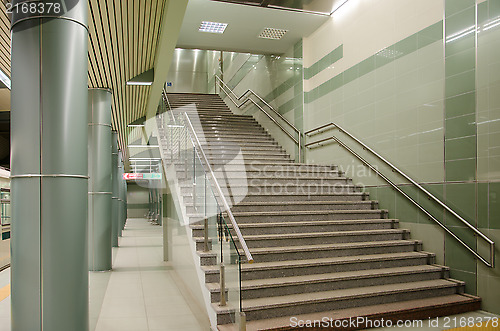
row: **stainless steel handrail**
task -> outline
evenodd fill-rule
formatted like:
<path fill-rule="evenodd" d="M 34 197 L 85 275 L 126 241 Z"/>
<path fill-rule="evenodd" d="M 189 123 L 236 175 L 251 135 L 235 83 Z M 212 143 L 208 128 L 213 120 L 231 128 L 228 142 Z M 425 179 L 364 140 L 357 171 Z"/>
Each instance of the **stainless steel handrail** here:
<path fill-rule="evenodd" d="M 490 245 L 490 263 L 486 260 L 454 234 L 444 225 L 438 220 L 426 211 L 424 208 L 405 193 L 384 175 L 358 154 L 336 137 L 333 136 L 306 144 L 305 147 L 308 148 L 313 145 L 319 144 L 319 146 L 326 141 L 333 140 L 343 147 L 359 159 L 366 165 L 384 179 L 400 193 L 408 199 L 422 211 L 465 247 L 482 262 L 490 268 L 494 268 L 495 264 L 495 242 L 474 227 L 462 217 L 414 180 L 375 151 L 350 133 L 335 123 L 332 122 L 305 132 L 306 137 L 323 132 L 322 130 L 331 127 L 336 128 L 345 134 L 363 147 L 363 149 L 368 151 L 374 155 L 415 186 L 443 208 L 462 222 L 466 226 L 473 231 Z"/>
<path fill-rule="evenodd" d="M 193 138 L 193 142 L 198 146 L 195 146 L 201 155 L 204 163 L 207 168 L 213 184 L 222 202 L 222 204 L 230 220 L 237 237 L 242 247 L 246 257 L 249 263 L 253 263 L 254 261 L 252 256 L 249 250 L 245 240 L 242 235 L 241 232 L 228 203 L 219 184 L 217 179 L 209 162 L 203 150 L 202 146 L 191 122 L 187 113 L 184 113 L 185 119 Z"/>
<path fill-rule="evenodd" d="M 233 91 L 219 76 L 215 75 L 217 83 L 222 90 L 224 90 L 231 101 L 235 104 L 237 108 L 241 108 L 248 102 L 252 102 L 260 110 L 272 121 L 290 138 L 298 145 L 298 162 L 301 162 L 302 154 L 302 132 L 298 129 L 256 93 L 253 90 L 249 89 L 238 98 Z M 266 111 L 254 100 L 247 94 L 252 94 L 267 106 L 271 110 L 282 120 L 292 128 L 298 135 L 298 139 L 281 125 L 277 120 Z M 246 96 L 248 97 L 242 102 L 239 101 Z"/>

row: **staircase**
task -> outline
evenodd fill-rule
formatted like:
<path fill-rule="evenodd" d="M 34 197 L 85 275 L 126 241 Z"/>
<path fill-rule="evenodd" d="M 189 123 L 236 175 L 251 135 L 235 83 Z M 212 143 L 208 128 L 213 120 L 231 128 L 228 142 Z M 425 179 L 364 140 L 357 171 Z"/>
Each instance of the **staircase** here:
<path fill-rule="evenodd" d="M 294 163 L 283 149 L 251 116 L 233 114 L 218 95 L 200 94 L 172 94 L 168 96 L 172 110 L 181 109 L 201 120 L 193 122 L 198 135 L 205 137 L 204 150 L 214 168 L 224 168 L 226 177 L 231 179 L 234 195 L 226 198 L 241 201 L 231 209 L 256 263 L 242 265 L 242 305 L 247 318 L 247 330 L 290 329 L 301 321 L 328 319 L 327 329 L 352 330 L 372 326 L 364 319 L 354 324 L 339 324 L 353 318 L 368 318 L 372 320 L 413 320 L 459 313 L 479 309 L 480 298 L 465 294 L 463 282 L 449 278 L 449 268 L 435 264 L 435 255 L 422 250 L 422 242 L 411 238 L 408 230 L 399 227 L 398 219 L 388 219 L 388 211 L 383 210 L 334 166 L 303 164 Z M 229 330 L 229 312 L 217 304 L 220 297 L 219 270 L 212 253 L 203 252 L 203 223 L 190 225 L 213 308 L 217 313 L 217 323 L 220 330 Z M 190 182 L 183 182 L 181 189 L 188 216 L 195 218 Z M 245 164 L 228 163 L 241 151 Z M 180 180 L 185 176 L 184 169 L 177 168 L 177 176 Z M 330 319 L 339 321 L 335 325 Z"/>

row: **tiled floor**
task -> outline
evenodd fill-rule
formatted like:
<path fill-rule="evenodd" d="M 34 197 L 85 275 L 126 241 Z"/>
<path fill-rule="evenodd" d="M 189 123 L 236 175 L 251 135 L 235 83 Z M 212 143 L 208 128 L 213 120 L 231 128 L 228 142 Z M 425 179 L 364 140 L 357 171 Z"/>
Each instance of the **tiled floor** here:
<path fill-rule="evenodd" d="M 209 323 L 190 301 L 183 296 L 177 285 L 176 276 L 167 263 L 163 262 L 162 233 L 161 227 L 149 224 L 145 219 L 129 219 L 120 242 L 120 247 L 113 250 L 113 272 L 90 272 L 90 330 L 101 331 L 145 331 L 184 330 L 188 331 L 209 330 Z M 10 296 L 0 302 L 0 331 L 10 331 Z M 0 272 L 0 288 L 10 283 L 10 269 Z"/>

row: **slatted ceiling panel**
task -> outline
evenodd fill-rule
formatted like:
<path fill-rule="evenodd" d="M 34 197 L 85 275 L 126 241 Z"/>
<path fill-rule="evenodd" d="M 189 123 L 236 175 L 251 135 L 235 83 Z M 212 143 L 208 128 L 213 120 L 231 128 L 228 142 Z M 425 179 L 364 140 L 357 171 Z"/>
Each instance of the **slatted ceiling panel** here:
<path fill-rule="evenodd" d="M 11 77 L 10 62 L 11 55 L 10 46 L 10 39 L 11 41 L 10 32 L 10 20 L 7 14 L 6 8 L 4 3 L 2 0 L 0 3 L 0 68 L 7 76 Z"/>
<path fill-rule="evenodd" d="M 112 125 L 119 133 L 119 146 L 126 152 L 126 146 L 130 129 L 125 125 L 145 115 L 150 88 L 149 86 L 127 86 L 126 81 L 152 68 L 154 65 L 158 36 L 160 30 L 162 14 L 166 0 L 142 0 L 138 1 L 126 0 L 111 0 L 107 1 L 89 0 L 89 29 L 90 33 L 89 50 L 89 87 L 109 87 L 113 92 L 112 117 Z"/>

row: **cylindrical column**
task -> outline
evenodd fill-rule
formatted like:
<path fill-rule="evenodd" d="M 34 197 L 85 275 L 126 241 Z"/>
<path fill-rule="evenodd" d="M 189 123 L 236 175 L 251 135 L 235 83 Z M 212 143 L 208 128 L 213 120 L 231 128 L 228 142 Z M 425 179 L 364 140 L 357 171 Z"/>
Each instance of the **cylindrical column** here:
<path fill-rule="evenodd" d="M 89 153 L 89 207 L 88 211 L 89 233 L 89 271 L 100 271 L 111 270 L 112 266 L 112 220 L 111 216 L 112 192 L 112 171 L 111 167 L 112 147 L 111 122 L 111 107 L 112 95 L 110 90 L 106 89 L 89 89 L 89 125 L 89 135 L 88 139 Z"/>
<path fill-rule="evenodd" d="M 120 204 L 118 199 L 119 187 L 119 183 L 120 179 L 118 171 L 118 134 L 115 130 L 112 133 L 112 157 L 111 161 L 112 173 L 112 209 L 111 213 L 112 227 L 112 247 L 118 247 L 119 227 L 119 208 Z"/>
<path fill-rule="evenodd" d="M 118 150 L 118 165 L 117 169 L 118 187 L 118 193 L 117 197 L 118 205 L 118 220 L 117 218 L 118 226 L 118 233 L 120 237 L 122 236 L 123 224 L 123 191 L 123 173 L 124 175 L 123 169 L 122 154 L 121 150 Z"/>
<path fill-rule="evenodd" d="M 12 90 L 11 97 L 12 187 L 11 296 L 12 331 L 69 331 L 88 331 L 89 326 L 88 301 L 88 246 L 87 223 L 88 180 L 87 121 L 87 45 L 88 41 L 87 18 L 88 6 L 86 1 L 66 1 L 64 7 L 58 2 L 52 2 L 50 12 L 48 3 L 24 14 L 20 7 L 25 3 L 19 0 L 13 0 L 13 6 L 11 50 Z"/>
<path fill-rule="evenodd" d="M 123 179 L 124 169 L 124 164 L 122 160 L 120 171 L 121 171 L 120 176 L 121 176 L 120 187 L 120 193 L 121 213 L 121 229 L 124 230 L 126 222 L 127 216 L 126 195 L 126 180 Z"/>

